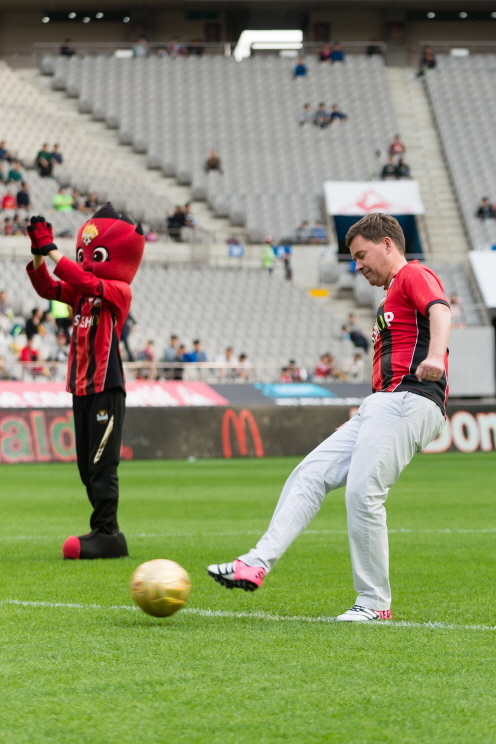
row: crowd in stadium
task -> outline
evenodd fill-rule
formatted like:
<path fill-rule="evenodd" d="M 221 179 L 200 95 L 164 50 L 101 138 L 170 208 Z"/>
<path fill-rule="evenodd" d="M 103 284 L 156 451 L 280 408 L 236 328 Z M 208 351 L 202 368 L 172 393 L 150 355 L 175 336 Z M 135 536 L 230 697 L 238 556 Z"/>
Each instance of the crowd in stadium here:
<path fill-rule="evenodd" d="M 62 303 L 51 301 L 45 310 L 35 306 L 27 318 L 15 312 L 9 301 L 8 291 L 3 288 L 0 292 L 0 379 L 39 381 L 50 379 L 60 381 L 65 379 L 65 365 L 56 363 L 67 363 L 72 322 L 69 308 Z M 212 363 L 212 373 L 218 381 L 239 382 L 254 380 L 254 371 L 252 363 L 245 352 L 235 354 L 233 346 L 227 346 L 222 354 L 212 359 L 204 349 L 200 339 L 195 339 L 190 347 L 175 334 L 171 335 L 167 346 L 162 352 L 157 351 L 154 339 L 150 339 L 136 352 L 130 343 L 130 333 L 139 327 L 134 317 L 130 314 L 127 319 L 123 331 L 121 341 L 126 362 L 136 362 L 130 373 L 140 379 L 166 379 L 181 380 L 184 376 L 185 365 L 192 363 Z M 354 349 L 353 355 L 341 369 L 329 351 L 322 354 L 312 373 L 291 360 L 281 370 L 279 381 L 284 383 L 310 380 L 321 381 L 343 381 L 362 382 L 364 378 L 364 359 L 369 349 L 369 342 L 357 324 L 355 315 L 350 313 L 347 324 L 342 326 L 342 339 L 350 342 Z"/>

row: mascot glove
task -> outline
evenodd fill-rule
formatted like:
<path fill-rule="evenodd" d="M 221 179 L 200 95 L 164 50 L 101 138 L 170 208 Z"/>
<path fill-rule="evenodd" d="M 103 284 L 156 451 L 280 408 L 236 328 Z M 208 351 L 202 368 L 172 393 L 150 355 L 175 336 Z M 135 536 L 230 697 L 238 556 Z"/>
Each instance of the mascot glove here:
<path fill-rule="evenodd" d="M 31 240 L 31 253 L 34 255 L 38 255 L 47 256 L 50 251 L 57 248 L 53 241 L 54 238 L 51 224 L 46 222 L 44 217 L 40 216 L 33 216 L 30 221 L 30 224 L 27 228 L 28 233 Z"/>

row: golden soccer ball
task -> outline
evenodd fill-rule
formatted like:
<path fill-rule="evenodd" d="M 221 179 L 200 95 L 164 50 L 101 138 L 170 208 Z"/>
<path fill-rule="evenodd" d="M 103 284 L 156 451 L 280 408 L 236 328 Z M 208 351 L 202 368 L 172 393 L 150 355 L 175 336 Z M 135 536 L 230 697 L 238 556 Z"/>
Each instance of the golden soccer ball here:
<path fill-rule="evenodd" d="M 187 602 L 191 588 L 191 580 L 185 569 L 174 561 L 163 559 L 156 559 L 142 564 L 135 571 L 131 580 L 130 589 L 134 602 L 146 613 L 155 617 L 167 617 L 172 615 L 183 608 Z"/>

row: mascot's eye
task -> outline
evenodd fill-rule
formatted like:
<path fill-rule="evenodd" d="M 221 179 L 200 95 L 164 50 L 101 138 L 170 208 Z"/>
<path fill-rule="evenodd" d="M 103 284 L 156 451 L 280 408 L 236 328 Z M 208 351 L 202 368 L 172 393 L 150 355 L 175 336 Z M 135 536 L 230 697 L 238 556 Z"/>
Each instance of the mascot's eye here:
<path fill-rule="evenodd" d="M 76 254 L 76 259 L 78 263 L 82 263 L 84 260 L 84 252 L 82 248 L 78 248 Z"/>
<path fill-rule="evenodd" d="M 106 248 L 102 247 L 97 247 L 99 248 L 94 249 L 92 256 L 94 262 L 100 263 L 105 261 L 108 260 L 108 252 Z"/>

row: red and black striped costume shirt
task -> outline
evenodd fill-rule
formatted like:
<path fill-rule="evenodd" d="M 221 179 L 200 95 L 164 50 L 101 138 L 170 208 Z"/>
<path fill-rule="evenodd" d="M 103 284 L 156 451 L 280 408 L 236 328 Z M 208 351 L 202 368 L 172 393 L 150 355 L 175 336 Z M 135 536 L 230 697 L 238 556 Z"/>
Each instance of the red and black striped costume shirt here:
<path fill-rule="evenodd" d="M 125 381 L 119 349 L 119 342 L 124 322 L 129 312 L 132 297 L 130 286 L 122 281 L 100 279 L 90 272 L 85 271 L 78 265 L 65 257 L 59 261 L 54 272 L 62 281 L 55 281 L 49 273 L 45 263 L 35 271 L 32 261 L 27 267 L 27 271 L 34 288 L 41 297 L 62 302 L 72 307 L 74 317 L 68 365 L 67 390 L 77 396 L 87 395 L 118 387 L 125 389 Z"/>
<path fill-rule="evenodd" d="M 446 352 L 444 363 L 445 371 L 441 379 L 436 381 L 426 380 L 420 382 L 415 376 L 418 365 L 427 357 L 430 339 L 429 310 L 433 304 L 440 303 L 449 306 L 441 281 L 434 272 L 417 261 L 412 261 L 401 269 L 393 279 L 379 308 L 373 331 L 374 354 L 372 387 L 374 392 L 388 392 L 409 391 L 433 400 L 440 408 L 444 415 L 448 393 L 448 353 Z"/>

